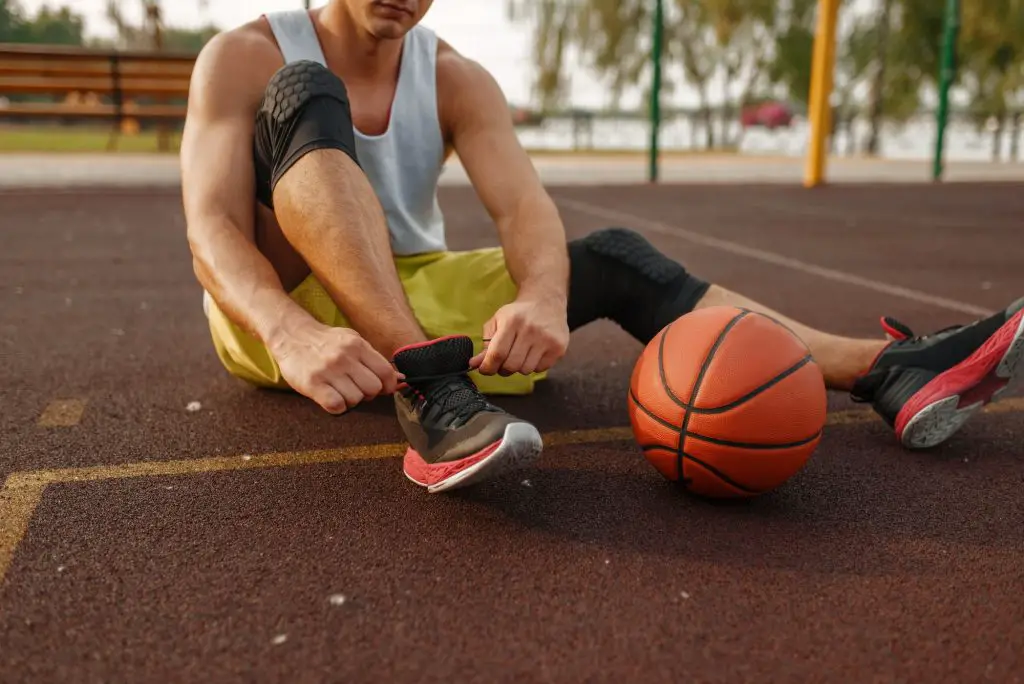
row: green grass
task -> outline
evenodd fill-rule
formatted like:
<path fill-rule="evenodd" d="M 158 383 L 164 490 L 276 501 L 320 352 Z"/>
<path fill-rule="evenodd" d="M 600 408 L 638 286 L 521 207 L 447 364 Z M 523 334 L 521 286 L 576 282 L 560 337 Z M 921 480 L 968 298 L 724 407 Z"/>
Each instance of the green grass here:
<path fill-rule="evenodd" d="M 87 153 L 106 152 L 112 128 L 102 127 L 17 126 L 0 126 L 0 153 L 28 152 L 73 153 Z M 120 134 L 116 142 L 115 151 L 133 153 L 155 153 L 160 151 L 157 132 L 145 131 L 135 135 Z M 168 153 L 177 153 L 181 135 L 175 132 L 170 134 Z"/>
<path fill-rule="evenodd" d="M 107 127 L 62 126 L 26 126 L 0 125 L 0 153 L 106 153 L 111 130 Z M 647 151 L 606 149 L 575 151 L 543 148 L 527 150 L 531 155 L 537 157 L 562 156 L 583 156 L 637 158 L 646 157 Z M 115 151 L 122 153 L 160 153 L 157 132 L 145 131 L 135 135 L 119 135 Z M 710 151 L 700 150 L 663 150 L 662 155 L 666 158 L 729 154 L 735 150 L 718 149 Z M 174 131 L 170 136 L 167 154 L 178 154 L 181 134 Z"/>

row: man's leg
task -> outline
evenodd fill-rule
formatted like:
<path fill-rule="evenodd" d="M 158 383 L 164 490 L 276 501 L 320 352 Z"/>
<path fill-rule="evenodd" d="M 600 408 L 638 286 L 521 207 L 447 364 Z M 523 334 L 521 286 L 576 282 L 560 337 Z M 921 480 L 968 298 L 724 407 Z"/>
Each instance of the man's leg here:
<path fill-rule="evenodd" d="M 259 199 L 273 209 L 283 237 L 310 269 L 358 333 L 392 361 L 407 383 L 395 396 L 397 415 L 410 445 L 403 464 L 407 477 L 434 492 L 469 484 L 531 461 L 541 454 L 541 437 L 534 427 L 488 402 L 468 377 L 470 360 L 474 343 L 465 335 L 429 340 L 413 313 L 395 265 L 385 216 L 369 182 L 358 166 L 351 115 L 345 86 L 332 72 L 311 61 L 285 65 L 270 81 L 258 118 L 255 150 Z"/>
<path fill-rule="evenodd" d="M 851 391 L 856 381 L 872 364 L 889 343 L 887 339 L 859 339 L 840 336 L 816 330 L 782 315 L 764 305 L 713 284 L 694 308 L 703 308 L 715 306 L 730 306 L 747 309 L 770 316 L 788 328 L 807 345 L 813 358 L 822 371 L 827 387 L 832 390 Z"/>
<path fill-rule="evenodd" d="M 612 319 L 644 344 L 651 340 L 663 327 L 694 309 L 718 305 L 741 307 L 769 315 L 790 328 L 809 347 L 830 389 L 849 391 L 855 400 L 867 402 L 894 428 L 903 446 L 914 448 L 932 447 L 948 439 L 979 409 L 1004 389 L 1024 362 L 1024 297 L 989 318 L 920 337 L 895 320 L 886 319 L 886 331 L 892 340 L 857 340 L 825 333 L 793 321 L 752 300 L 708 283 L 690 274 L 684 266 L 664 256 L 639 234 L 619 227 L 594 233 L 569 245 L 571 272 L 568 320 L 572 330 L 599 318 Z"/>
<path fill-rule="evenodd" d="M 370 183 L 358 165 L 346 91 L 341 81 L 326 69 L 310 63 L 296 63 L 282 68 L 270 82 L 258 119 L 255 152 L 262 200 L 273 208 L 276 222 L 288 245 L 299 255 L 353 326 L 379 352 L 388 357 L 403 346 L 427 340 L 408 303 L 395 267 L 385 215 Z M 317 77 L 303 84 L 298 80 L 309 71 Z"/>

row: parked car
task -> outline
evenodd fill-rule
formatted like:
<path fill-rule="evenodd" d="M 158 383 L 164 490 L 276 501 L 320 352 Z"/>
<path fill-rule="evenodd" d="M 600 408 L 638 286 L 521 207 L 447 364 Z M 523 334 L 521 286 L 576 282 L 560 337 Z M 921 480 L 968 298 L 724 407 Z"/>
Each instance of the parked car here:
<path fill-rule="evenodd" d="M 746 106 L 741 113 L 741 124 L 744 128 L 755 127 L 764 127 L 770 129 L 789 127 L 794 117 L 794 113 L 791 107 L 785 102 L 772 101 Z"/>

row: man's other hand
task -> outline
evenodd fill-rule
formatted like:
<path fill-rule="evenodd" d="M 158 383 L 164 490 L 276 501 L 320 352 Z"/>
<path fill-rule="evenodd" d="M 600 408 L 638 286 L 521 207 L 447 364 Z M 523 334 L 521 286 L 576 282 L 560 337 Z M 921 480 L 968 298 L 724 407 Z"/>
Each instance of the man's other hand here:
<path fill-rule="evenodd" d="M 527 375 L 548 370 L 566 354 L 570 336 L 565 307 L 555 299 L 524 300 L 520 299 L 500 308 L 484 326 L 485 350 L 471 360 L 471 367 L 486 375 L 519 373 Z"/>

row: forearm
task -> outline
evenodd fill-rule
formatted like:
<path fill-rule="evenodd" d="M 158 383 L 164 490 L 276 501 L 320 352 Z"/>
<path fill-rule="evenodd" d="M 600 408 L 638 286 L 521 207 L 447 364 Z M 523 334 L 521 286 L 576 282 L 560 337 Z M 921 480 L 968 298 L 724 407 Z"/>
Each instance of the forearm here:
<path fill-rule="evenodd" d="M 520 299 L 555 300 L 563 304 L 568 300 L 569 264 L 565 232 L 556 207 L 548 197 L 539 199 L 531 198 L 523 200 L 512 214 L 498 222 L 499 235 L 505 255 L 507 270 L 518 287 Z"/>
<path fill-rule="evenodd" d="M 250 241 L 226 218 L 205 220 L 202 225 L 190 230 L 189 237 L 196 277 L 227 317 L 245 330 L 271 347 L 282 333 L 295 323 L 313 320 L 311 316 L 288 296 L 274 268 Z"/>

